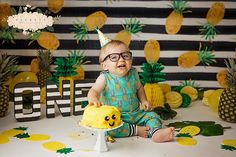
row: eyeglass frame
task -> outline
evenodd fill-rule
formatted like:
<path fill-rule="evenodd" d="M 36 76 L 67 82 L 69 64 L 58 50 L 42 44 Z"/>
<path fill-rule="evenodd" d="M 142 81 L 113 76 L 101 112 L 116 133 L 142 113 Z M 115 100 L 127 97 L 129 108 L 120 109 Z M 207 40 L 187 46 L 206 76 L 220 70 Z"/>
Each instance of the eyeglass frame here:
<path fill-rule="evenodd" d="M 131 51 L 127 51 L 127 52 L 116 53 L 112 53 L 108 55 L 104 58 L 102 62 L 103 62 L 109 58 L 111 62 L 117 62 L 120 58 L 121 57 L 125 60 L 131 60 L 132 58 L 132 52 Z M 118 55 L 119 56 L 117 60 L 116 61 L 112 61 L 111 56 L 114 55 Z M 125 59 L 122 55 L 125 54 L 129 54 L 130 56 L 130 58 L 129 59 Z"/>

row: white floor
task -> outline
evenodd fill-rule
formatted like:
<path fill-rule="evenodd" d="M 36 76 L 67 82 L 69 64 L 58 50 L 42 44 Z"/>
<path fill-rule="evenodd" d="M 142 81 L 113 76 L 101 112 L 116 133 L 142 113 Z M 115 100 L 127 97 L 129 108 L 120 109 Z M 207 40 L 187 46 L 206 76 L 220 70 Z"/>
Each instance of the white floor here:
<path fill-rule="evenodd" d="M 30 134 L 45 134 L 51 137 L 49 140 L 45 141 L 34 142 L 15 138 L 16 137 L 11 137 L 8 143 L 0 144 L 0 157 L 17 157 L 15 156 L 31 157 L 90 157 L 94 156 L 99 157 L 148 157 L 152 156 L 159 157 L 236 157 L 236 151 L 230 151 L 221 149 L 221 141 L 224 139 L 236 139 L 236 124 L 224 122 L 219 119 L 216 113 L 210 111 L 209 107 L 205 106 L 200 102 L 193 102 L 190 107 L 186 108 L 177 109 L 178 115 L 172 120 L 164 121 L 164 125 L 170 122 L 186 120 L 199 121 L 207 121 L 212 120 L 224 126 L 230 126 L 233 128 L 225 130 L 224 136 L 205 137 L 200 135 L 194 137 L 198 143 L 194 146 L 181 146 L 174 141 L 165 143 L 153 143 L 150 139 L 146 139 L 137 137 L 123 138 L 116 139 L 116 143 L 108 143 L 109 151 L 100 153 L 94 150 L 93 151 L 96 140 L 96 133 L 88 130 L 77 125 L 81 117 L 82 116 L 77 116 L 63 117 L 59 115 L 55 118 L 47 119 L 44 113 L 40 120 L 29 122 L 16 122 L 11 108 L 8 115 L 9 116 L 0 119 L 0 132 L 17 127 L 28 127 L 27 132 Z M 75 151 L 65 155 L 56 153 L 56 152 L 47 150 L 41 146 L 42 144 L 51 141 L 57 141 L 67 145 L 65 146 L 71 148 Z"/>

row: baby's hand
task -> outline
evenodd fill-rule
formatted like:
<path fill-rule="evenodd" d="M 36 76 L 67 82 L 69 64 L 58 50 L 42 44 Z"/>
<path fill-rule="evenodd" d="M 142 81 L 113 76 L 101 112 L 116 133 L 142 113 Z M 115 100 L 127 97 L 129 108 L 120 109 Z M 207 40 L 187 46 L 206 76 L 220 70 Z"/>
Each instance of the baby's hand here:
<path fill-rule="evenodd" d="M 151 111 L 152 109 L 152 105 L 147 101 L 146 101 L 142 103 L 142 107 L 143 106 L 145 111 Z"/>
<path fill-rule="evenodd" d="M 92 101 L 94 102 L 89 102 L 89 104 L 90 106 L 95 105 L 97 107 L 99 107 L 103 105 L 104 104 L 99 101 Z"/>

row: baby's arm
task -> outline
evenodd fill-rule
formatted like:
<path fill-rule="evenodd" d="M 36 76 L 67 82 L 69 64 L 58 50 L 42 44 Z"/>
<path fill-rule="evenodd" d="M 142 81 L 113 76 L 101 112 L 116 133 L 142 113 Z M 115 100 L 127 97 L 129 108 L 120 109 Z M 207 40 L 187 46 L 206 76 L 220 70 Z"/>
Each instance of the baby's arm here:
<path fill-rule="evenodd" d="M 100 98 L 100 94 L 103 90 L 105 86 L 106 82 L 105 83 L 105 79 L 103 75 L 100 75 L 96 80 L 96 81 L 90 90 L 89 90 L 88 94 L 88 98 L 89 104 L 93 104 L 97 106 L 101 106 L 102 105 L 99 99 Z"/>
<path fill-rule="evenodd" d="M 140 81 L 138 81 L 137 88 L 138 89 L 137 94 L 138 98 L 141 103 L 141 104 L 144 108 L 145 111 L 150 111 L 152 108 L 150 102 L 147 101 L 149 100 L 147 100 L 145 92 L 143 87 Z"/>

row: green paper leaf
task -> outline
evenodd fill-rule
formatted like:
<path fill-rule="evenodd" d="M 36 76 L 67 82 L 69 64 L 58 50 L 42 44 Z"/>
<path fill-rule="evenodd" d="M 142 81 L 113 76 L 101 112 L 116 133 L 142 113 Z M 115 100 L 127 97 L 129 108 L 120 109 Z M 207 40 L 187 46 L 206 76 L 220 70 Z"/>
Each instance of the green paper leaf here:
<path fill-rule="evenodd" d="M 187 133 L 180 133 L 175 136 L 177 137 L 188 137 L 192 138 L 192 136 Z"/>
<path fill-rule="evenodd" d="M 19 127 L 17 128 L 13 128 L 16 130 L 23 130 L 24 131 L 28 129 L 28 127 Z"/>
<path fill-rule="evenodd" d="M 221 145 L 221 148 L 225 150 L 229 150 L 232 151 L 236 150 L 236 148 L 232 146 L 226 145 Z"/>
<path fill-rule="evenodd" d="M 55 152 L 62 154 L 67 154 L 75 151 L 71 149 L 73 148 L 63 148 L 58 150 Z"/>
<path fill-rule="evenodd" d="M 225 134 L 224 133 L 223 127 L 219 124 L 217 124 L 213 125 L 207 126 L 203 128 L 202 129 L 200 133 L 201 134 L 204 136 L 217 136 Z"/>
<path fill-rule="evenodd" d="M 27 133 L 22 133 L 24 134 L 19 134 L 14 137 L 21 139 L 30 137 L 31 136 Z"/>

